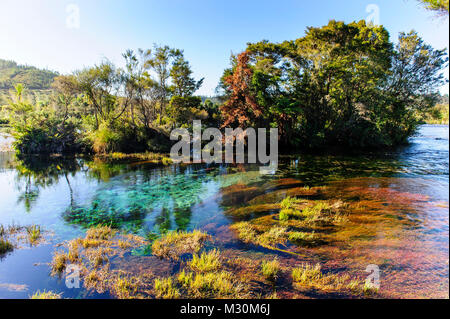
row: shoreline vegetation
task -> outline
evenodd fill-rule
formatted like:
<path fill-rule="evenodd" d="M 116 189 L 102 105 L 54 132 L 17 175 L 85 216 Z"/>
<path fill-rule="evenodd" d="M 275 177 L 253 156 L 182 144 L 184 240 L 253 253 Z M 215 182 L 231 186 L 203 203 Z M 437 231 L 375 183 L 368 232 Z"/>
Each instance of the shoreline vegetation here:
<path fill-rule="evenodd" d="M 119 68 L 107 60 L 69 75 L 59 75 L 46 72 L 45 82 L 36 93 L 29 92 L 34 86 L 17 83 L 2 100 L 1 116 L 6 131 L 14 137 L 13 148 L 19 155 L 44 154 L 96 154 L 103 158 L 118 160 L 118 154 L 168 153 L 173 142 L 169 137 L 174 128 L 182 127 L 191 131 L 193 120 L 201 120 L 204 128 L 265 128 L 278 127 L 280 150 L 325 150 L 337 144 L 344 150 L 382 149 L 404 144 L 422 122 L 443 123 L 448 115 L 448 97 L 441 97 L 436 89 L 447 82 L 442 73 L 448 62 L 447 50 L 438 50 L 425 43 L 416 32 L 400 33 L 397 45 L 391 42 L 388 31 L 382 26 L 367 25 L 365 21 L 346 23 L 331 20 L 326 26 L 308 28 L 304 37 L 279 43 L 264 42 L 249 43 L 245 51 L 231 56 L 231 67 L 225 70 L 217 88 L 218 96 L 211 98 L 195 96 L 195 92 L 202 86 L 203 79 L 193 79 L 191 67 L 182 50 L 156 45 L 150 50 L 127 50 L 123 55 L 125 67 Z M 20 67 L 6 60 L 2 67 Z M 39 70 L 31 68 L 31 76 Z"/>

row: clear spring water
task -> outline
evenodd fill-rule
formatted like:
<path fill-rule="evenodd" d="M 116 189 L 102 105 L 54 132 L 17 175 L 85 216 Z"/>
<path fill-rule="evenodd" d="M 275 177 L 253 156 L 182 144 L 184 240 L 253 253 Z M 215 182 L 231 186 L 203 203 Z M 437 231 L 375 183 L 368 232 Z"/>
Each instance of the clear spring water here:
<path fill-rule="evenodd" d="M 38 290 L 52 290 L 64 293 L 64 297 L 103 297 L 98 295 L 88 295 L 82 290 L 67 290 L 63 281 L 49 276 L 49 262 L 56 243 L 82 235 L 87 227 L 100 223 L 110 224 L 143 236 L 149 232 L 159 233 L 169 230 L 202 228 L 212 232 L 233 222 L 224 214 L 225 208 L 221 191 L 230 185 L 241 184 L 263 187 L 268 181 L 289 178 L 297 179 L 310 186 L 330 185 L 329 196 L 346 198 L 368 194 L 379 201 L 389 215 L 395 210 L 398 234 L 410 229 L 414 221 L 413 240 L 410 233 L 400 239 L 405 250 L 399 252 L 397 243 L 389 239 L 387 229 L 379 226 L 377 239 L 372 236 L 362 241 L 355 235 L 355 243 L 338 244 L 342 234 L 336 234 L 336 244 L 308 251 L 308 254 L 350 269 L 361 267 L 371 258 L 384 264 L 385 278 L 391 282 L 386 287 L 388 297 L 423 297 L 440 287 L 448 292 L 448 229 L 449 151 L 448 126 L 424 125 L 408 145 L 395 150 L 354 156 L 330 155 L 302 155 L 281 157 L 278 171 L 272 175 L 260 176 L 257 167 L 238 166 L 232 167 L 199 165 L 159 167 L 139 163 L 109 164 L 91 160 L 54 158 L 50 160 L 31 159 L 24 161 L 17 160 L 12 153 L 0 153 L 0 224 L 39 225 L 51 234 L 50 243 L 34 247 L 24 247 L 0 258 L 0 298 L 26 298 Z M 423 280 L 411 283 L 410 276 L 422 276 L 418 271 L 423 271 Z M 232 206 L 246 205 L 245 201 L 232 202 Z M 424 266 L 422 258 L 426 258 L 430 261 Z M 234 249 L 244 249 L 240 244 Z"/>

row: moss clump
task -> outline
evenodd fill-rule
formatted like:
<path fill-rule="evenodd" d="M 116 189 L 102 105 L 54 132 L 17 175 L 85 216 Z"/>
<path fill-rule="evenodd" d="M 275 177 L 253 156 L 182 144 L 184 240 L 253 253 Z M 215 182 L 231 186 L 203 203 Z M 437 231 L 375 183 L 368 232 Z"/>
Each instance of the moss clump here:
<path fill-rule="evenodd" d="M 314 201 L 310 202 L 289 197 L 288 197 L 280 203 L 281 209 L 279 215 L 279 220 L 285 222 L 286 222 L 292 219 L 302 221 L 304 225 L 321 224 L 325 224 L 334 225 L 342 223 L 346 221 L 346 218 L 341 209 L 344 204 L 339 201 L 332 202 L 326 201 Z"/>
<path fill-rule="evenodd" d="M 209 237 L 209 235 L 198 230 L 194 230 L 193 232 L 177 231 L 179 232 L 170 232 L 166 234 L 162 237 L 154 241 L 152 245 L 152 250 L 153 254 L 162 258 L 166 258 L 176 260 L 178 260 L 181 255 L 188 253 L 196 253 L 202 248 L 204 243 Z"/>
<path fill-rule="evenodd" d="M 232 297 L 236 298 L 239 294 L 239 286 L 233 274 L 229 272 L 223 271 L 218 272 L 214 272 L 202 274 L 195 274 L 193 279 L 188 288 L 191 296 L 198 298 L 221 298 Z"/>
<path fill-rule="evenodd" d="M 31 299 L 60 299 L 62 298 L 62 294 L 58 294 L 51 291 L 45 291 L 45 290 L 42 292 L 39 291 L 37 292 L 31 296 Z"/>
<path fill-rule="evenodd" d="M 266 279 L 273 282 L 276 281 L 276 280 L 281 269 L 279 261 L 276 258 L 271 261 L 263 261 L 261 265 L 261 269 L 262 273 Z"/>
<path fill-rule="evenodd" d="M 181 270 L 177 275 L 166 278 L 159 278 L 154 281 L 154 295 L 158 298 L 200 298 L 204 299 L 215 298 L 242 298 L 248 296 L 247 288 L 242 284 L 248 280 L 244 278 L 239 278 L 234 273 L 227 271 L 230 265 L 221 262 L 221 256 L 218 250 L 214 250 L 200 255 L 194 255 L 191 261 L 187 263 L 187 267 Z"/>
<path fill-rule="evenodd" d="M 193 259 L 188 264 L 191 269 L 197 272 L 203 273 L 218 270 L 221 266 L 220 258 L 220 254 L 218 250 L 214 249 L 207 253 L 203 252 L 200 256 L 196 254 L 193 255 Z"/>

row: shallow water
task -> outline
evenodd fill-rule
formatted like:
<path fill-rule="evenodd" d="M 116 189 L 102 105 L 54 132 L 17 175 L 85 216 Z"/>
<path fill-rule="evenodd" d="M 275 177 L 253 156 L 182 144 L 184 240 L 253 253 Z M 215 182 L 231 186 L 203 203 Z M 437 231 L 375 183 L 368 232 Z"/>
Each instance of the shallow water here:
<path fill-rule="evenodd" d="M 380 296 L 389 298 L 426 297 L 448 298 L 449 152 L 448 126 L 424 125 L 408 145 L 394 151 L 353 156 L 324 156 L 302 155 L 281 157 L 279 168 L 273 175 L 260 175 L 256 166 L 215 166 L 197 165 L 156 168 L 147 163 L 112 164 L 80 159 L 63 159 L 18 161 L 11 153 L 0 153 L 0 225 L 39 225 L 48 232 L 48 243 L 16 250 L 0 258 L 0 298 L 26 298 L 38 290 L 51 290 L 64 293 L 65 298 L 100 298 L 109 296 L 88 293 L 82 289 L 67 289 L 63 280 L 49 276 L 50 271 L 48 266 L 55 244 L 82 235 L 87 227 L 101 223 L 111 224 L 126 231 L 142 235 L 152 232 L 157 234 L 176 229 L 202 229 L 215 236 L 217 245 L 231 258 L 241 256 L 256 259 L 277 255 L 285 265 L 296 265 L 304 261 L 321 263 L 326 271 L 335 272 L 344 271 L 364 279 L 366 265 L 375 264 L 381 269 L 381 283 Z M 351 224 L 336 231 L 325 233 L 326 243 L 317 247 L 287 247 L 286 252 L 242 244 L 227 227 L 237 220 L 227 212 L 240 207 L 251 207 L 251 203 L 267 204 L 283 198 L 298 186 L 328 186 L 321 196 L 326 199 L 339 199 L 352 204 Z M 156 259 L 137 249 L 132 255 L 118 262 L 132 268 L 138 263 L 164 271 Z M 280 297 L 293 297 L 290 288 L 280 287 Z M 266 214 L 263 218 L 273 218 Z"/>

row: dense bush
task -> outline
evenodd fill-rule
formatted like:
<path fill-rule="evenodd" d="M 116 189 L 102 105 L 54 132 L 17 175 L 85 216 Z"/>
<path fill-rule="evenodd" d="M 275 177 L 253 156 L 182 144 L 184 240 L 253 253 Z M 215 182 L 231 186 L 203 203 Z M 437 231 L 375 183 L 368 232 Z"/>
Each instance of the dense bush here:
<path fill-rule="evenodd" d="M 446 82 L 441 74 L 448 61 L 446 50 L 436 50 L 424 43 L 415 32 L 401 33 L 396 47 L 390 42 L 387 30 L 381 26 L 368 25 L 363 21 L 346 24 L 342 22 L 330 21 L 328 25 L 317 28 L 308 28 L 305 36 L 296 40 L 279 43 L 262 42 L 249 44 L 246 51 L 233 58 L 232 67 L 224 72 L 221 83 L 227 99 L 221 108 L 225 126 L 279 127 L 281 144 L 290 149 L 301 148 L 349 147 L 353 148 L 393 146 L 405 142 L 415 131 L 420 122 L 421 114 L 428 112 L 437 102 L 437 88 Z"/>
<path fill-rule="evenodd" d="M 61 154 L 78 153 L 84 150 L 81 137 L 76 130 L 76 126 L 72 123 L 62 123 L 54 118 L 43 122 L 38 126 L 32 124 L 23 126 L 16 126 L 16 130 L 13 136 L 15 139 L 13 145 L 18 153 L 23 155 L 36 154 Z"/>
<path fill-rule="evenodd" d="M 122 123 L 122 125 L 115 125 L 102 123 L 97 130 L 88 135 L 88 139 L 92 148 L 95 153 L 111 153 L 115 152 L 130 153 L 136 153 L 148 151 L 159 152 L 166 152 L 170 150 L 171 141 L 166 135 L 154 129 L 141 127 L 133 127 L 126 123 Z"/>

